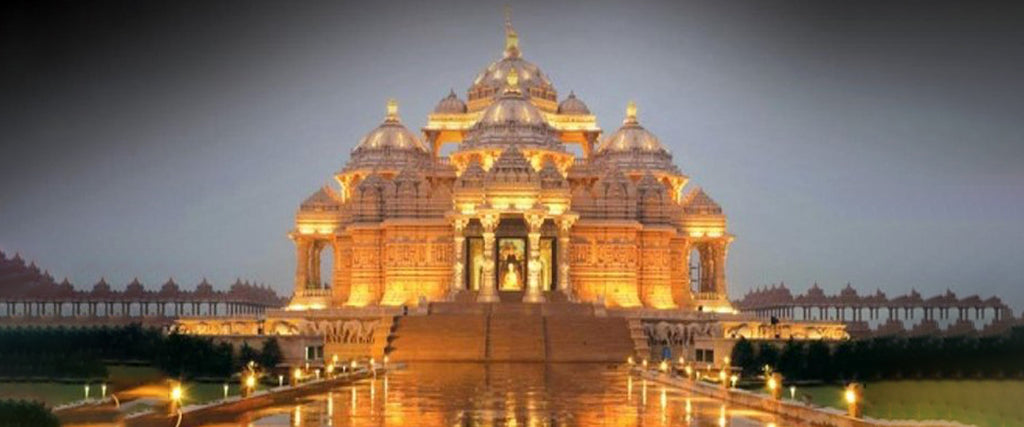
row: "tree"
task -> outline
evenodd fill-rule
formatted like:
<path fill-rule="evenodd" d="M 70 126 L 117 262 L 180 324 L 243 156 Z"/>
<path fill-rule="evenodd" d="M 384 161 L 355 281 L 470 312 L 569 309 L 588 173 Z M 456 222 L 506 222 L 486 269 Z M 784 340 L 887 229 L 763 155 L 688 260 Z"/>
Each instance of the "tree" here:
<path fill-rule="evenodd" d="M 830 348 L 824 341 L 816 340 L 810 343 L 807 349 L 806 366 L 807 378 L 818 379 L 829 382 L 835 379 L 835 375 Z"/>
<path fill-rule="evenodd" d="M 784 375 L 785 378 L 794 379 L 804 379 L 809 376 L 804 372 L 805 362 L 805 356 L 804 345 L 800 342 L 790 339 L 783 348 L 782 352 L 779 356 L 777 370 Z"/>
<path fill-rule="evenodd" d="M 241 366 L 245 366 L 247 364 L 251 361 L 258 362 L 260 358 L 260 354 L 255 350 L 249 346 L 247 342 L 243 342 L 239 350 L 238 362 Z"/>
<path fill-rule="evenodd" d="M 761 342 L 758 346 L 757 357 L 756 359 L 758 363 L 758 372 L 766 365 L 774 369 L 776 369 L 778 365 L 779 351 L 774 343 L 770 342 Z"/>
<path fill-rule="evenodd" d="M 272 369 L 278 365 L 283 359 L 283 354 L 276 338 L 272 337 L 266 340 L 263 345 L 258 362 L 266 369 Z"/>
<path fill-rule="evenodd" d="M 755 349 L 751 342 L 742 337 L 734 345 L 731 355 L 732 366 L 737 366 L 741 368 L 743 376 L 752 376 L 759 372 L 759 366 L 755 354 Z"/>

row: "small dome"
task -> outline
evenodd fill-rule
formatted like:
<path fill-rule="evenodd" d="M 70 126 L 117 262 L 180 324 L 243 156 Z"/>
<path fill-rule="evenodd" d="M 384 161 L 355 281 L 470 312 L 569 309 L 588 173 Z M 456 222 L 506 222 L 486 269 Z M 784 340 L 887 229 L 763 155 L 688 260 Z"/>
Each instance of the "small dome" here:
<path fill-rule="evenodd" d="M 662 152 L 667 154 L 668 152 L 662 145 L 656 136 L 641 126 L 637 119 L 637 111 L 635 103 L 630 102 L 627 107 L 626 117 L 622 125 L 619 129 L 604 140 L 597 150 L 597 153 L 638 151 L 645 152 Z"/>
<path fill-rule="evenodd" d="M 354 150 L 353 154 L 368 150 L 380 150 L 384 149 L 401 150 L 412 150 L 427 153 L 427 148 L 419 138 L 402 125 L 397 113 L 397 101 L 389 100 L 387 106 L 387 115 L 383 123 L 365 136 Z"/>
<path fill-rule="evenodd" d="M 466 113 L 467 107 L 465 103 L 455 94 L 454 90 L 451 90 L 449 94 L 438 103 L 433 112 L 437 114 L 459 114 Z"/>
<path fill-rule="evenodd" d="M 592 114 L 584 102 L 577 98 L 572 90 L 568 97 L 559 104 L 557 112 L 560 114 L 571 115 L 587 115 Z"/>

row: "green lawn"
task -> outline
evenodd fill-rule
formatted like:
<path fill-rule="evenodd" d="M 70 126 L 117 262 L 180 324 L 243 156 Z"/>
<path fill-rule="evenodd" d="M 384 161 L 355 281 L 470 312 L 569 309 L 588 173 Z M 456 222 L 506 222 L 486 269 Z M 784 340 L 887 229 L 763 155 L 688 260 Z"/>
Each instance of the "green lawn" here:
<path fill-rule="evenodd" d="M 0 399 L 39 401 L 50 407 L 84 399 L 84 384 L 49 383 L 33 382 L 2 382 L 0 386 Z M 100 384 L 92 384 L 90 392 L 90 397 L 98 397 L 100 393 Z"/>
<path fill-rule="evenodd" d="M 56 406 L 84 399 L 84 383 L 40 382 L 0 382 L 0 399 L 29 400 L 40 401 L 49 406 Z M 147 383 L 159 381 L 163 376 L 161 372 L 155 368 L 143 366 L 128 366 L 114 365 L 108 367 L 109 377 L 104 381 L 96 381 L 90 382 L 90 398 L 98 399 L 102 394 L 102 384 L 106 382 L 108 394 L 114 391 Z"/>
<path fill-rule="evenodd" d="M 909 380 L 905 381 L 886 381 L 867 383 L 864 390 L 864 414 L 869 417 L 885 419 L 945 419 L 987 427 L 1024 426 L 1024 381 L 966 380 Z M 816 386 L 799 388 L 796 393 L 809 395 L 815 404 L 845 409 L 841 386 Z"/>

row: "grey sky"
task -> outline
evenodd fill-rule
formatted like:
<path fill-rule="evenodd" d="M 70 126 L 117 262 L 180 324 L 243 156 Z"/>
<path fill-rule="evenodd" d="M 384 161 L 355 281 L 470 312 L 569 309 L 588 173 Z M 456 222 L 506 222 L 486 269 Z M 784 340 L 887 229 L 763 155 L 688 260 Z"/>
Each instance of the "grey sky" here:
<path fill-rule="evenodd" d="M 730 252 L 729 277 L 734 298 L 758 284 L 782 281 L 801 291 L 815 281 L 834 292 L 848 281 L 863 290 L 901 294 L 914 287 L 927 295 L 945 290 L 1003 296 L 1017 311 L 1024 306 L 1024 81 L 1024 15 L 1020 7 L 978 2 L 553 2 L 530 1 L 511 4 L 524 56 L 543 68 L 563 96 L 572 90 L 592 108 L 606 132 L 619 126 L 627 100 L 637 100 L 641 122 L 668 144 L 681 168 L 725 207 L 736 240 Z M 104 276 L 118 287 L 137 276 L 151 286 L 172 277 L 189 288 L 205 276 L 221 287 L 238 276 L 271 283 L 282 293 L 290 292 L 294 250 L 285 236 L 297 204 L 339 169 L 360 137 L 381 121 L 386 98 L 397 97 L 405 124 L 419 129 L 432 106 L 453 87 L 462 97 L 475 74 L 502 53 L 502 3 L 481 1 L 326 3 L 256 2 L 122 2 L 7 5 L 0 18 L 3 99 L 0 103 L 0 179 L 0 250 L 15 251 L 83 287 Z"/>

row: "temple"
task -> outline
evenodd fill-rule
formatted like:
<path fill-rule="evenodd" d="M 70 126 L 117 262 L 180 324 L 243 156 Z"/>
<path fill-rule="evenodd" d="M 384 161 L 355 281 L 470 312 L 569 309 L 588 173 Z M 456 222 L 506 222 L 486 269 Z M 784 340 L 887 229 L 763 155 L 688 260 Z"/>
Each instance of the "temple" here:
<path fill-rule="evenodd" d="M 541 302 L 555 293 L 577 302 L 602 302 L 612 307 L 639 307 L 728 311 L 726 264 L 730 235 L 722 208 L 701 188 L 684 189 L 689 180 L 657 137 L 642 125 L 636 104 L 628 103 L 622 125 L 606 136 L 583 101 L 572 92 L 560 102 L 554 85 L 538 67 L 522 57 L 516 32 L 508 23 L 504 55 L 473 79 L 464 102 L 453 91 L 440 100 L 421 132 L 412 132 L 402 123 L 396 102 L 389 100 L 383 122 L 361 139 L 331 185 L 318 189 L 301 204 L 290 236 L 296 247 L 295 289 L 290 308 L 298 310 L 347 306 L 412 306 L 468 294 L 478 302 L 496 302 L 500 291 L 521 291 L 523 302 Z M 333 262 L 329 277 L 322 277 L 320 264 L 326 250 Z M 447 144 L 454 147 L 448 156 L 441 155 Z"/>
<path fill-rule="evenodd" d="M 662 357 L 668 352 L 709 364 L 721 364 L 736 339 L 845 339 L 843 325 L 833 322 L 791 322 L 783 325 L 736 312 L 729 300 L 726 273 L 731 235 L 723 209 L 702 189 L 693 185 L 655 134 L 645 127 L 637 104 L 629 102 L 620 126 L 606 135 L 581 97 L 572 92 L 563 97 L 540 68 L 523 57 L 518 34 L 506 17 L 504 54 L 475 77 L 462 98 L 453 91 L 442 97 L 418 132 L 407 127 L 394 100 L 387 101 L 382 122 L 360 139 L 339 171 L 300 204 L 289 236 L 295 247 L 294 291 L 285 309 L 268 310 L 258 319 L 181 318 L 175 326 L 182 332 L 218 336 L 228 325 L 235 335 L 274 335 L 282 337 L 289 363 L 322 363 L 323 357 L 389 357 L 393 360 L 535 361 L 623 361 L 630 357 Z"/>

